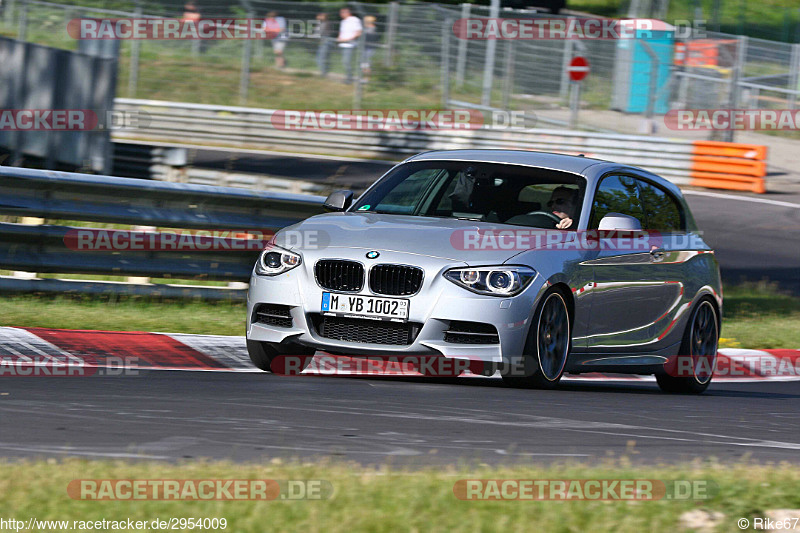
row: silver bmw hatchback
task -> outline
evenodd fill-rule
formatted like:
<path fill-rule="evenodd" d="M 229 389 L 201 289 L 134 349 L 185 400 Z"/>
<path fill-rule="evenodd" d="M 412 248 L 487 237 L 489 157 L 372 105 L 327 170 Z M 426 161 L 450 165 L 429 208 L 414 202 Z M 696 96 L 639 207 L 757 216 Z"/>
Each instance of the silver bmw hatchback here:
<path fill-rule="evenodd" d="M 307 363 L 316 351 L 352 356 L 431 356 L 479 362 L 488 376 L 498 371 L 506 383 L 523 387 L 554 388 L 564 374 L 605 373 L 654 374 L 660 387 L 667 392 L 701 393 L 709 386 L 715 366 L 722 308 L 722 291 L 717 260 L 700 234 L 679 189 L 669 181 L 639 168 L 584 157 L 511 150 L 457 150 L 425 152 L 396 165 L 354 201 L 351 191 L 336 191 L 325 201 L 326 212 L 280 231 L 260 256 L 253 271 L 248 292 L 247 347 L 255 366 L 269 371 L 280 356 L 302 356 Z"/>

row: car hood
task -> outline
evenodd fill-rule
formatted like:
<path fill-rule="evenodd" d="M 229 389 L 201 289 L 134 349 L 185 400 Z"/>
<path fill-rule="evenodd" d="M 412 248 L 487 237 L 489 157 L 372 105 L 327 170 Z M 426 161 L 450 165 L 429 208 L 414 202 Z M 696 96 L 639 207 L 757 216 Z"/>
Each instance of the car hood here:
<path fill-rule="evenodd" d="M 312 247 L 315 240 L 321 248 L 343 248 L 408 253 L 474 264 L 502 263 L 521 252 L 517 250 L 466 250 L 459 246 L 459 235 L 465 231 L 498 228 L 497 224 L 468 221 L 455 219 L 369 213 L 345 212 L 318 215 L 280 231 L 275 238 L 275 244 L 288 249 L 297 250 Z"/>

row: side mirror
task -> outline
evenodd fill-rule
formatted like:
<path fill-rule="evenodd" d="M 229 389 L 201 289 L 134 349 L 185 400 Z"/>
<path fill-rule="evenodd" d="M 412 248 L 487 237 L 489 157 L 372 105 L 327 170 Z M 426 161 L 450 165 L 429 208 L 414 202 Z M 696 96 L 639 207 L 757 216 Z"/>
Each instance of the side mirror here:
<path fill-rule="evenodd" d="M 344 211 L 352 204 L 353 194 L 351 190 L 340 190 L 333 192 L 328 196 L 323 205 L 324 208 L 329 211 Z"/>
<path fill-rule="evenodd" d="M 642 230 L 640 221 L 637 219 L 631 216 L 619 213 L 613 213 L 613 212 L 605 215 L 599 222 L 598 230 L 604 231 L 615 230 L 640 231 Z"/>

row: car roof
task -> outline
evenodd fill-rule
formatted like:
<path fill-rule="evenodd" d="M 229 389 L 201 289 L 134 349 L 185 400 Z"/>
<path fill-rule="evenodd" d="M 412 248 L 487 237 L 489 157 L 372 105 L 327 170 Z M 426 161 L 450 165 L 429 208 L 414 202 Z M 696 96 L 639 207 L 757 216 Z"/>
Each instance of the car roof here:
<path fill-rule="evenodd" d="M 524 150 L 492 149 L 464 149 L 462 150 L 441 150 L 424 152 L 408 158 L 405 162 L 418 161 L 435 161 L 439 160 L 456 161 L 469 161 L 518 165 L 554 170 L 576 174 L 585 177 L 591 186 L 604 175 L 611 171 L 622 172 L 629 171 L 658 183 L 682 199 L 682 194 L 677 186 L 666 179 L 641 168 L 590 157 Z"/>
<path fill-rule="evenodd" d="M 463 150 L 441 150 L 424 152 L 411 157 L 406 161 L 439 160 L 449 160 L 503 163 L 553 169 L 580 174 L 587 168 L 606 161 L 586 157 L 552 153 L 520 150 L 482 149 L 465 149 Z"/>

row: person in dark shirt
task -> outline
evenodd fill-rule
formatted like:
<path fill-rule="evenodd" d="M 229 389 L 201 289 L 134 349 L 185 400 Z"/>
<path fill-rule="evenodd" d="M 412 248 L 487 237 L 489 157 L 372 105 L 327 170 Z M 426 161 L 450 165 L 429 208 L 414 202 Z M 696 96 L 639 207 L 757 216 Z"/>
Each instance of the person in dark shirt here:
<path fill-rule="evenodd" d="M 549 210 L 561 219 L 555 228 L 562 229 L 570 229 L 573 224 L 573 219 L 575 216 L 575 203 L 576 191 L 567 187 L 561 186 L 553 190 L 551 197 L 547 204 Z"/>
<path fill-rule="evenodd" d="M 371 72 L 371 61 L 378 47 L 380 39 L 376 24 L 376 17 L 370 15 L 365 17 L 364 18 L 364 30 L 365 44 L 364 55 L 361 62 L 361 68 L 364 79 L 365 82 Z"/>
<path fill-rule="evenodd" d="M 323 12 L 317 14 L 316 19 L 318 22 L 318 33 L 320 41 L 317 51 L 316 58 L 317 66 L 321 76 L 326 76 L 328 72 L 328 60 L 330 52 L 334 42 L 334 29 L 333 25 L 329 19 L 327 13 Z"/>

